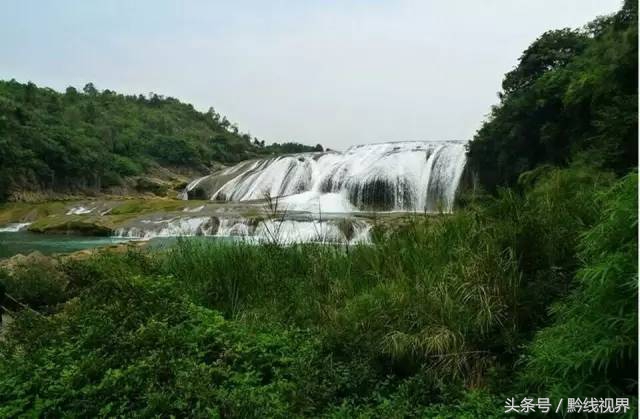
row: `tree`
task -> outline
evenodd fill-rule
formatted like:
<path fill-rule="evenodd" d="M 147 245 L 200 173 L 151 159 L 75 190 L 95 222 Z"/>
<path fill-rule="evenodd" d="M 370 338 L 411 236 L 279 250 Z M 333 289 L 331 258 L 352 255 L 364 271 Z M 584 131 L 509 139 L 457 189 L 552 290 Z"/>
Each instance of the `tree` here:
<path fill-rule="evenodd" d="M 72 86 L 70 86 L 66 88 L 65 93 L 65 98 L 71 102 L 75 102 L 77 99 L 79 94 L 76 88 Z"/>
<path fill-rule="evenodd" d="M 99 93 L 98 92 L 93 83 L 89 82 L 83 88 L 83 92 L 88 95 L 91 96 L 95 96 Z"/>
<path fill-rule="evenodd" d="M 637 130 L 638 77 L 637 8 L 624 9 L 613 17 L 598 19 L 596 24 L 584 31 L 564 30 L 546 32 L 522 54 L 517 68 L 505 75 L 500 103 L 492 108 L 490 117 L 482 126 L 468 145 L 469 167 L 487 190 L 494 191 L 500 186 L 515 186 L 521 174 L 543 164 L 564 166 L 575 160 L 587 161 L 591 164 L 620 174 L 637 165 Z"/>
<path fill-rule="evenodd" d="M 585 49 L 588 39 L 586 34 L 580 31 L 566 28 L 565 29 L 548 31 L 535 40 L 533 44 L 526 49 L 520 58 L 517 68 L 506 74 L 502 84 L 503 94 L 507 95 L 530 85 L 546 72 L 568 64 L 574 57 Z"/>
<path fill-rule="evenodd" d="M 157 165 L 184 167 L 204 173 L 214 162 L 229 164 L 264 155 L 283 153 L 283 150 L 265 147 L 263 142 L 241 132 L 212 108 L 206 113 L 199 112 L 191 105 L 153 93 L 148 98 L 142 95 L 121 95 L 106 89 L 100 95 L 92 82 L 87 84 L 81 93 L 70 85 L 62 94 L 50 89 L 37 87 L 34 83 L 22 84 L 14 80 L 0 83 L 0 200 L 12 199 L 11 194 L 27 190 L 50 188 L 63 192 L 82 192 L 83 188 L 117 185 L 129 176 L 137 176 Z M 298 145 L 298 151 L 309 151 L 310 147 Z"/>
<path fill-rule="evenodd" d="M 36 103 L 37 88 L 35 84 L 31 82 L 28 82 L 25 88 L 25 94 L 24 98 L 25 102 L 32 105 Z"/>
<path fill-rule="evenodd" d="M 208 117 L 217 124 L 220 120 L 220 116 L 215 110 L 213 107 L 210 107 L 207 112 L 206 114 L 207 116 Z"/>

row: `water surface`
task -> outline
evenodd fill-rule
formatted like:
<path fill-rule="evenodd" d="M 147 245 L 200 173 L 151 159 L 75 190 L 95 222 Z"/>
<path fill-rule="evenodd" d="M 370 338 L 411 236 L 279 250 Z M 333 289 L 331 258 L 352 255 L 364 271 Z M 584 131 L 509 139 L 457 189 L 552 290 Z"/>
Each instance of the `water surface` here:
<path fill-rule="evenodd" d="M 130 240 L 125 238 L 64 235 L 37 234 L 24 231 L 19 232 L 0 232 L 0 258 L 6 258 L 20 253 L 25 254 L 38 251 L 44 254 L 63 253 L 68 253 L 86 249 L 93 248 L 121 243 Z"/>

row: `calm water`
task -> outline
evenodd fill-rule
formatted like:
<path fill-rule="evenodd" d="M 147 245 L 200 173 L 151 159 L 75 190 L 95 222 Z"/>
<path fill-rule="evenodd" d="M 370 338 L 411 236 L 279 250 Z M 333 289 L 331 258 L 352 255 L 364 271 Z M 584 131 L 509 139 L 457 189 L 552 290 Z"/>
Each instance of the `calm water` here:
<path fill-rule="evenodd" d="M 66 253 L 91 248 L 120 243 L 128 241 L 128 239 L 109 237 L 76 236 L 70 235 L 52 235 L 38 234 L 27 232 L 0 232 L 0 258 L 9 257 L 19 253 L 27 254 L 34 251 L 38 251 L 44 254 L 61 253 Z"/>

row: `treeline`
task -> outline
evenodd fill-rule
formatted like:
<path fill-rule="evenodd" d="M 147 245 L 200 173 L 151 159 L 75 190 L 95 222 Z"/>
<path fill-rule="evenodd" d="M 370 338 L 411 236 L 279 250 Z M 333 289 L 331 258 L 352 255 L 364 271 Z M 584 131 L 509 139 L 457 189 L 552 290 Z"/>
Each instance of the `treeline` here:
<path fill-rule="evenodd" d="M 125 178 L 145 173 L 157 166 L 185 168 L 195 171 L 205 171 L 214 162 L 229 164 L 262 155 L 321 150 L 322 146 L 311 147 L 295 143 L 269 145 L 240 131 L 237 126 L 211 108 L 205 113 L 197 111 L 192 105 L 183 103 L 176 99 L 152 93 L 147 96 L 118 94 L 110 90 L 99 91 L 91 82 L 80 91 L 71 86 L 62 94 L 48 88 L 40 88 L 31 82 L 24 84 L 13 81 L 0 81 L 0 200 L 6 199 L 14 190 L 36 190 L 101 189 L 121 184 Z"/>
<path fill-rule="evenodd" d="M 545 164 L 564 166 L 573 161 L 582 161 L 602 170 L 613 170 L 620 174 L 637 165 L 638 139 L 638 84 L 637 1 L 627 0 L 620 12 L 610 16 L 600 17 L 579 30 L 563 29 L 546 32 L 524 51 L 516 68 L 504 76 L 499 104 L 493 107 L 489 118 L 477 133 L 469 146 L 470 167 L 478 176 L 481 184 L 492 192 L 499 186 L 516 186 L 520 174 Z"/>

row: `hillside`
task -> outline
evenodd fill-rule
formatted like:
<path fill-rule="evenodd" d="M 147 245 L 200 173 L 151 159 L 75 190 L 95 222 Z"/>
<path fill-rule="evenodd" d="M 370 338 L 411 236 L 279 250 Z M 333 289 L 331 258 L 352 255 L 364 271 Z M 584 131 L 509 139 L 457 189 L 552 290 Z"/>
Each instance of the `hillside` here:
<path fill-rule="evenodd" d="M 273 144 L 265 147 L 264 142 L 239 131 L 237 127 L 212 109 L 203 113 L 176 99 L 151 93 L 147 96 L 123 95 L 109 90 L 99 91 L 89 82 L 81 92 L 70 86 L 63 94 L 48 88 L 41 88 L 32 83 L 23 84 L 13 81 L 0 81 L 0 200 L 15 199 L 20 191 L 98 192 L 125 185 L 131 177 L 158 172 L 161 167 L 190 174 L 205 173 L 212 165 L 233 163 L 257 156 L 322 149 L 320 145 L 310 147 L 295 143 Z M 133 187 L 146 187 L 134 182 Z"/>

